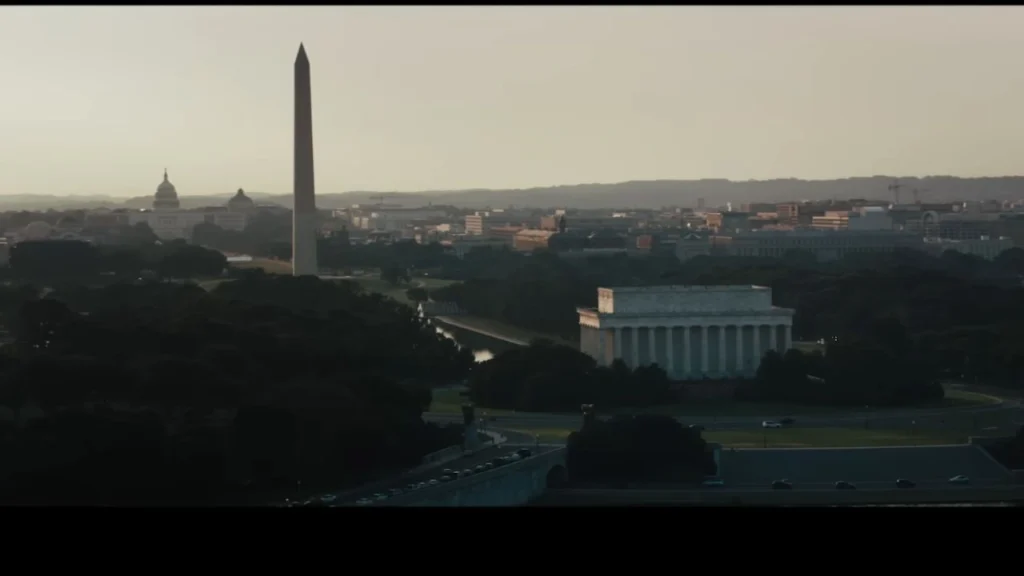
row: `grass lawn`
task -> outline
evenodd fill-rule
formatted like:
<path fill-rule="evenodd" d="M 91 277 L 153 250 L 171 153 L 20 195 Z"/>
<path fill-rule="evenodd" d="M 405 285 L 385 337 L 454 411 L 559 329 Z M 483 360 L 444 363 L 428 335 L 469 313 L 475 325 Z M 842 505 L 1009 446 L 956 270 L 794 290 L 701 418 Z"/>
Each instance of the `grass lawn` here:
<path fill-rule="evenodd" d="M 457 414 L 461 414 L 461 406 L 468 400 L 461 396 L 458 391 L 450 389 L 435 389 L 433 392 L 433 401 L 430 408 L 430 412 Z M 492 409 L 478 407 L 476 411 L 478 417 L 484 414 L 496 416 L 511 414 L 516 413 L 510 410 Z"/>
<path fill-rule="evenodd" d="M 874 447 L 920 445 L 960 444 L 966 442 L 966 434 L 936 430 L 878 430 L 847 428 L 788 428 L 784 429 L 763 429 L 716 431 L 706 431 L 701 434 L 706 441 L 733 448 L 799 448 L 822 447 Z M 540 429 L 516 429 L 521 433 L 539 435 L 541 443 L 563 443 L 573 430 L 544 428 Z"/>
<path fill-rule="evenodd" d="M 637 413 L 660 414 L 682 417 L 690 416 L 708 418 L 719 417 L 723 418 L 738 417 L 798 417 L 802 415 L 823 415 L 845 413 L 855 413 L 859 411 L 883 414 L 888 410 L 867 408 L 859 410 L 846 407 L 789 405 L 785 404 L 722 402 L 703 401 L 690 404 L 662 406 L 640 409 L 632 408 L 609 411 L 605 413 Z M 976 407 L 998 403 L 1000 399 L 993 396 L 951 388 L 947 388 L 944 400 L 934 405 L 891 409 L 897 411 Z M 460 413 L 463 400 L 456 392 L 449 390 L 437 390 L 434 396 L 434 403 L 431 407 L 432 412 Z M 477 409 L 495 415 L 513 413 L 508 410 L 489 409 L 481 407 Z"/>
<path fill-rule="evenodd" d="M 262 268 L 266 273 L 275 274 L 284 274 L 288 275 L 292 274 L 292 267 L 290 261 L 276 260 L 265 258 L 255 258 L 248 262 L 232 262 L 231 266 L 242 269 Z"/>
<path fill-rule="evenodd" d="M 412 307 L 413 303 L 406 297 L 406 291 L 412 287 L 422 287 L 429 290 L 446 286 L 453 283 L 455 281 L 434 278 L 422 277 L 416 277 L 408 284 L 395 286 L 375 276 L 360 277 L 353 280 L 361 285 L 366 292 L 374 292 L 382 294 Z"/>

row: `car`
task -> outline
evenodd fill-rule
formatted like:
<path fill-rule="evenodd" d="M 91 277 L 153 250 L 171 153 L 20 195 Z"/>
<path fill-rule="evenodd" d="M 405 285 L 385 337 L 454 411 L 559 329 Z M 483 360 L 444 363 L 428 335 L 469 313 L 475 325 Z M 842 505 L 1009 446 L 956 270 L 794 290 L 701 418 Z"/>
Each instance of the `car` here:
<path fill-rule="evenodd" d="M 711 479 L 707 479 L 701 484 L 706 487 L 724 487 L 724 481 L 720 479 L 713 478 Z"/>
<path fill-rule="evenodd" d="M 490 470 L 494 468 L 495 466 L 493 462 L 488 462 L 484 464 L 483 467 L 486 470 Z"/>
<path fill-rule="evenodd" d="M 532 454 L 532 453 L 529 449 L 523 448 L 518 450 L 517 449 L 516 454 L 521 458 L 529 458 Z"/>
<path fill-rule="evenodd" d="M 784 426 L 780 423 L 775 421 L 762 421 L 762 427 L 766 429 L 772 429 L 781 428 Z"/>
<path fill-rule="evenodd" d="M 338 496 L 330 494 L 329 495 L 321 496 L 320 501 L 325 504 L 330 504 L 336 501 Z"/>
<path fill-rule="evenodd" d="M 898 488 L 913 488 L 917 486 L 913 481 L 906 479 L 901 478 L 896 480 L 896 484 Z"/>
<path fill-rule="evenodd" d="M 367 498 L 362 498 L 356 501 L 356 505 L 361 506 L 372 505 L 373 501 Z"/>
<path fill-rule="evenodd" d="M 436 479 L 432 479 L 427 482 L 427 486 L 435 486 L 439 485 L 440 481 Z"/>
<path fill-rule="evenodd" d="M 493 459 L 492 459 L 490 463 L 493 467 L 504 465 L 507 462 L 503 459 L 505 458 L 497 457 Z"/>
<path fill-rule="evenodd" d="M 835 488 L 839 490 L 855 490 L 856 486 L 850 482 L 844 481 L 836 481 L 835 484 Z"/>
<path fill-rule="evenodd" d="M 454 470 L 450 469 L 447 468 L 442 470 L 442 475 L 445 476 L 450 476 L 454 474 Z"/>
<path fill-rule="evenodd" d="M 449 482 L 453 480 L 453 476 L 446 475 L 439 478 L 440 482 L 445 483 L 445 482 Z"/>
<path fill-rule="evenodd" d="M 485 465 L 479 465 L 474 468 L 474 473 L 479 473 L 483 472 L 487 469 Z"/>
<path fill-rule="evenodd" d="M 784 418 L 783 418 L 778 422 L 782 424 L 782 425 L 787 426 L 791 425 L 795 423 L 794 419 L 790 417 L 786 417 Z"/>
<path fill-rule="evenodd" d="M 964 475 L 958 475 L 949 479 L 949 483 L 965 485 L 970 483 L 970 479 Z"/>
<path fill-rule="evenodd" d="M 505 457 L 506 461 L 510 463 L 515 462 L 521 459 L 521 457 L 517 454 L 512 454 Z"/>
<path fill-rule="evenodd" d="M 470 469 L 465 469 L 460 473 L 460 477 L 469 476 L 473 475 L 474 471 Z"/>
<path fill-rule="evenodd" d="M 389 496 L 393 497 L 396 496 L 400 495 L 403 493 L 401 489 L 394 488 L 389 490 Z"/>
<path fill-rule="evenodd" d="M 785 480 L 777 480 L 771 483 L 771 488 L 775 490 L 791 490 L 793 487 L 791 483 Z"/>
<path fill-rule="evenodd" d="M 381 493 L 375 493 L 373 497 L 375 500 L 380 501 L 386 500 L 389 497 L 385 494 Z"/>

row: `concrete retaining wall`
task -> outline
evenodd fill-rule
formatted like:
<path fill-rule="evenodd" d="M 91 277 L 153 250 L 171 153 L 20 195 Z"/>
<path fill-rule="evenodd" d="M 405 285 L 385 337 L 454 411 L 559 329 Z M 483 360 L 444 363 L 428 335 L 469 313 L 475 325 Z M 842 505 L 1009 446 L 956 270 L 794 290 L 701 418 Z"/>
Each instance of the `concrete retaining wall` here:
<path fill-rule="evenodd" d="M 496 507 L 525 505 L 546 491 L 548 473 L 553 467 L 565 465 L 564 448 L 534 456 L 518 462 L 448 483 L 395 497 L 379 505 L 389 506 L 438 507 L 481 506 Z"/>

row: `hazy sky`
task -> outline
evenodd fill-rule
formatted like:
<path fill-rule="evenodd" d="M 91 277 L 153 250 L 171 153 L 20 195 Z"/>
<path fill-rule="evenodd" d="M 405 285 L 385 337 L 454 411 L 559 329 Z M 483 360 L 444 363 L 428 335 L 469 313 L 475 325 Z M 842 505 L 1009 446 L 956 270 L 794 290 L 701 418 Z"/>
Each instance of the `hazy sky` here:
<path fill-rule="evenodd" d="M 1009 7 L 123 7 L 0 7 L 0 194 L 26 193 L 143 195 L 153 193 L 166 166 L 180 194 L 230 193 L 234 188 L 287 194 L 292 188 L 292 66 L 299 43 L 304 42 L 311 60 L 317 192 L 521 187 L 644 179 L 830 177 L 882 174 L 1018 175 L 1024 159 L 1024 8 Z"/>

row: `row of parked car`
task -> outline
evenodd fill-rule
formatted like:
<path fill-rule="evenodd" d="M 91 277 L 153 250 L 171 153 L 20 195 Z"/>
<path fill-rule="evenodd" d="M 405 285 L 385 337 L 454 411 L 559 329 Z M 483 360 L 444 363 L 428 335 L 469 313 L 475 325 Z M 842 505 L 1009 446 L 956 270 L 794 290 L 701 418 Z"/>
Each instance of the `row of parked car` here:
<path fill-rule="evenodd" d="M 787 479 L 781 479 L 773 482 L 771 488 L 777 490 L 789 490 L 793 489 L 793 485 L 791 481 Z M 899 478 L 895 481 L 896 487 L 900 489 L 908 489 L 916 487 L 916 483 L 908 479 Z M 845 481 L 836 481 L 834 487 L 839 490 L 854 490 L 857 488 L 855 484 Z M 970 479 L 966 476 L 962 475 L 957 475 L 947 481 L 952 484 L 965 485 L 970 483 Z"/>
<path fill-rule="evenodd" d="M 495 458 L 490 461 L 473 467 L 461 470 L 449 469 L 443 469 L 439 478 L 408 484 L 403 488 L 392 488 L 386 492 L 376 493 L 370 497 L 357 500 L 355 504 L 359 506 L 365 506 L 410 492 L 416 491 L 488 471 L 530 457 L 533 453 L 528 449 L 523 448 L 510 455 Z"/>

